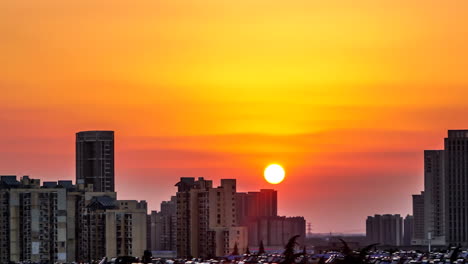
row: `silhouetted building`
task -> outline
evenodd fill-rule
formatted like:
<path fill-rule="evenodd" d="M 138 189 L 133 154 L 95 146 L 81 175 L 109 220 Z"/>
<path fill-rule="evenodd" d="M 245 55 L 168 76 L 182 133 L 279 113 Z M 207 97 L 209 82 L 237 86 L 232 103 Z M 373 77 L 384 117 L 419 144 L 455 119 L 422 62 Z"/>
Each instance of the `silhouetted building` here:
<path fill-rule="evenodd" d="M 379 243 L 380 245 L 393 246 L 401 246 L 403 237 L 403 224 L 402 217 L 398 214 L 393 215 L 389 214 L 381 215 L 368 216 L 366 223 L 366 236 L 369 243 Z"/>
<path fill-rule="evenodd" d="M 277 216 L 277 191 L 270 189 L 262 189 L 258 192 L 236 193 L 237 219 L 238 223 L 243 224 L 247 221 L 253 217 L 266 217 Z"/>
<path fill-rule="evenodd" d="M 425 239 L 428 239 L 429 233 L 431 237 L 431 244 L 436 245 L 445 245 L 445 224 L 444 226 L 445 218 L 445 183 L 444 172 L 445 168 L 444 166 L 445 162 L 443 150 L 426 150 L 424 153 L 424 226 L 424 233 Z"/>
<path fill-rule="evenodd" d="M 425 226 L 424 203 L 425 201 L 424 196 L 424 192 L 420 192 L 422 193 L 418 195 L 412 195 L 413 199 L 413 207 L 414 227 L 413 232 L 412 245 L 420 245 L 425 243 L 421 242 L 426 238 L 425 235 Z"/>
<path fill-rule="evenodd" d="M 236 193 L 237 213 L 237 220 L 240 225 L 248 227 L 248 244 L 256 248 L 263 240 L 264 246 L 277 249 L 283 247 L 290 237 L 297 235 L 301 235 L 297 242 L 301 243 L 305 240 L 306 225 L 304 217 L 282 217 L 277 215 L 277 207 L 278 199 L 276 190 L 268 189 L 262 189 L 258 192 Z"/>
<path fill-rule="evenodd" d="M 151 230 L 150 228 L 151 245 L 150 249 L 154 251 L 176 251 L 176 246 L 177 242 L 176 238 L 177 228 L 177 223 L 176 206 L 177 204 L 175 196 L 173 196 L 170 201 L 163 201 L 161 204 L 161 211 L 152 211 L 151 214 Z"/>
<path fill-rule="evenodd" d="M 445 197 L 446 201 L 446 212 L 447 212 L 445 220 L 447 244 L 460 244 L 464 246 L 468 246 L 468 202 L 467 204 L 468 196 L 468 130 L 449 130 L 447 139 L 445 137 L 445 187 L 446 193 Z"/>
<path fill-rule="evenodd" d="M 306 221 L 303 217 L 268 216 L 270 217 L 256 217 L 245 223 L 248 228 L 248 244 L 253 247 L 258 247 L 263 240 L 264 247 L 277 250 L 282 249 L 291 237 L 297 235 L 301 235 L 297 240 L 299 244 L 303 244 L 306 233 Z"/>
<path fill-rule="evenodd" d="M 412 244 L 413 235 L 414 223 L 414 217 L 411 215 L 407 215 L 404 220 L 404 224 L 403 241 L 403 245 L 406 246 L 411 246 Z"/>
<path fill-rule="evenodd" d="M 86 131 L 76 133 L 76 183 L 93 184 L 93 190 L 97 192 L 113 192 L 115 183 L 114 166 L 114 131 Z"/>

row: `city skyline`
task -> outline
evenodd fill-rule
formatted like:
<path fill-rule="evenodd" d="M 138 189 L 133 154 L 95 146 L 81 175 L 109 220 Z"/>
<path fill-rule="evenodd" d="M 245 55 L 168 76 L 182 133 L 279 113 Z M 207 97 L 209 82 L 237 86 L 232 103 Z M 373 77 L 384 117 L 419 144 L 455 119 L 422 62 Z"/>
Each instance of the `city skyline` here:
<path fill-rule="evenodd" d="M 78 158 L 83 155 L 81 152 L 82 146 L 83 138 L 86 134 L 89 141 L 100 141 L 99 137 L 107 137 L 111 136 L 111 142 L 112 149 L 110 153 L 112 153 L 112 157 L 109 157 L 113 164 L 114 154 L 114 135 L 115 131 L 107 130 L 92 130 L 88 131 L 82 131 L 76 132 L 75 144 L 74 145 L 76 149 L 74 150 L 76 163 L 75 162 L 76 172 L 74 179 L 76 185 L 79 178 L 79 172 L 78 167 L 82 166 Z M 158 207 L 160 203 L 168 199 L 166 197 L 159 200 L 157 200 L 156 204 L 149 203 L 148 208 L 150 212 L 154 210 L 157 211 L 162 210 Z M 366 234 L 366 225 L 364 224 L 363 230 L 349 232 L 343 231 L 329 231 L 329 232 L 354 234 L 359 233 Z M 267 183 L 261 186 L 267 186 L 264 188 L 256 188 L 262 190 L 270 190 L 281 185 L 271 184 Z M 414 213 L 415 208 L 414 200 L 412 203 L 410 199 L 406 199 L 412 204 L 411 209 L 408 213 L 404 212 L 403 215 Z M 46 182 L 49 180 L 57 181 L 64 180 L 70 180 L 66 177 L 55 179 L 50 179 L 47 177 L 42 181 Z M 139 195 L 138 200 L 152 201 L 151 196 L 144 198 L 146 197 Z M 170 195 L 176 188 L 173 184 L 168 186 L 167 185 Z M 426 159 L 427 153 L 431 153 L 431 151 L 426 150 L 422 150 L 422 156 Z M 241 189 L 240 192 L 241 193 L 247 192 L 248 193 L 254 189 Z M 306 217 L 306 221 L 313 224 L 314 220 L 312 218 L 311 220 Z M 385 211 L 379 208 L 376 212 L 384 214 Z M 114 182 L 114 175 L 112 175 L 112 178 L 105 181 Z M 225 177 L 221 175 L 219 178 L 220 183 Z M 125 199 L 136 198 L 134 197 L 130 197 L 124 196 Z M 390 212 L 399 215 L 399 211 Z M 427 185 L 427 181 L 423 176 L 423 180 Z M 424 175 L 425 171 L 425 164 L 422 174 Z M 36 178 L 34 175 L 26 175 L 32 177 Z M 13 172 L 7 175 L 15 175 Z M 294 215 L 294 213 L 290 214 L 284 213 L 287 215 Z M 161 187 L 165 190 L 165 186 L 158 186 Z M 95 191 L 102 191 L 99 189 L 95 189 Z M 89 183 L 93 183 L 92 179 Z M 170 188 L 174 186 L 174 190 Z M 300 213 L 296 213 L 296 215 L 300 215 Z M 281 213 L 285 210 L 280 210 Z M 114 191 L 112 187 L 112 190 L 107 191 Z M 313 232 L 316 233 L 322 233 L 320 232 Z M 458 131 L 457 129 L 452 131 Z M 105 139 L 109 141 L 109 138 Z M 37 178 L 41 179 L 43 178 L 37 177 Z M 210 183 L 212 180 L 210 177 Z M 194 176 L 193 178 L 198 178 Z M 117 183 L 117 188 L 119 185 Z M 277 192 L 275 188 L 275 193 Z M 364 218 L 368 216 L 363 216 Z M 101 147 L 104 148 L 104 145 Z M 361 223 L 362 225 L 362 218 Z"/>
<path fill-rule="evenodd" d="M 111 259 L 122 256 L 140 256 L 160 252 L 163 256 L 189 258 L 209 258 L 239 255 L 239 250 L 246 252 L 255 247 L 277 252 L 281 250 L 291 237 L 297 236 L 299 243 L 303 244 L 306 236 L 306 222 L 303 216 L 290 217 L 278 215 L 278 200 L 277 191 L 270 189 L 262 189 L 245 193 L 237 192 L 237 180 L 223 178 L 219 186 L 215 187 L 212 180 L 192 177 L 183 177 L 175 184 L 177 192 L 172 194 L 170 200 L 161 202 L 161 212 L 151 211 L 148 215 L 148 202 L 135 200 L 121 199 L 115 191 L 114 158 L 114 131 L 93 130 L 76 132 L 76 181 L 74 185 L 71 180 L 45 181 L 25 175 L 19 178 L 15 175 L 0 175 L 0 253 L 0 263 L 27 261 L 46 263 L 89 262 L 105 258 Z"/>
<path fill-rule="evenodd" d="M 0 64 L 0 174 L 30 175 L 44 180 L 75 179 L 74 135 L 78 130 L 116 130 L 115 159 L 115 186 L 120 198 L 146 200 L 154 210 L 175 191 L 174 183 L 181 177 L 204 177 L 218 182 L 221 178 L 237 178 L 239 191 L 272 188 L 263 178 L 263 169 L 270 163 L 280 163 L 286 170 L 286 179 L 277 185 L 280 215 L 303 215 L 312 225 L 313 232 L 364 233 L 366 216 L 377 214 L 398 214 L 404 216 L 412 211 L 411 195 L 423 190 L 424 160 L 423 149 L 442 149 L 443 144 L 440 140 L 448 129 L 464 129 L 468 114 L 467 99 L 468 26 L 466 1 L 407 0 L 329 0 L 249 0 L 229 1 L 211 0 L 163 1 L 143 0 L 136 3 L 127 0 L 103 1 L 18 1 L 3 2 L 0 14 L 0 53 L 4 62 Z"/>

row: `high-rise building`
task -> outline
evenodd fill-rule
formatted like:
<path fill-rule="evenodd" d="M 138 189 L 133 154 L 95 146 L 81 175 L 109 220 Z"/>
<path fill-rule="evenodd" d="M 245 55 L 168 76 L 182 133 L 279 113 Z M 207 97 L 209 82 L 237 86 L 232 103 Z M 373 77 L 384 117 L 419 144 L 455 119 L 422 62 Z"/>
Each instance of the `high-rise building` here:
<path fill-rule="evenodd" d="M 447 139 L 445 137 L 445 189 L 446 193 L 445 197 L 446 201 L 446 215 L 445 222 L 447 243 L 452 244 L 460 244 L 464 246 L 468 246 L 468 161 L 468 130 L 449 130 Z"/>
<path fill-rule="evenodd" d="M 73 185 L 70 181 L 44 182 L 41 187 L 39 179 L 31 179 L 27 176 L 22 177 L 19 182 L 15 176 L 0 176 L 0 263 L 19 262 L 68 263 L 77 261 L 82 262 L 88 262 L 100 259 L 106 256 L 110 258 L 125 255 L 142 256 L 146 247 L 146 218 L 147 206 L 145 201 L 138 201 L 116 200 L 116 192 L 93 192 L 91 185 L 87 186 L 83 184 Z"/>
<path fill-rule="evenodd" d="M 150 230 L 151 244 L 150 249 L 154 251 L 176 251 L 176 247 L 177 239 L 176 241 L 177 221 L 176 208 L 177 204 L 175 196 L 173 196 L 170 201 L 163 201 L 161 204 L 161 211 L 152 211 L 150 216 L 151 218 Z"/>
<path fill-rule="evenodd" d="M 147 213 L 147 205 L 146 201 L 123 200 L 116 200 L 116 192 L 110 192 L 103 193 L 97 192 L 84 192 L 78 193 L 73 193 L 78 196 L 76 201 L 77 205 L 78 217 L 77 230 L 81 230 L 77 235 L 77 254 L 76 258 L 78 262 L 89 262 L 93 260 L 102 259 L 105 255 L 109 258 L 126 255 L 135 256 L 142 256 L 147 247 L 147 233 L 146 229 Z"/>
<path fill-rule="evenodd" d="M 67 257 L 67 196 L 67 190 L 64 188 L 48 188 L 44 186 L 41 188 L 39 180 L 31 179 L 27 176 L 22 177 L 20 181 L 16 181 L 16 176 L 1 176 L 0 181 L 2 182 L 0 194 L 2 195 L 1 204 L 1 209 L 5 214 L 0 215 L 0 223 L 7 223 L 8 230 L 1 229 L 1 247 L 0 263 L 27 261 L 34 262 L 48 262 L 46 263 L 58 262 L 63 263 L 71 260 Z"/>
<path fill-rule="evenodd" d="M 176 212 L 177 232 L 176 236 L 177 242 L 177 256 L 182 257 L 188 257 L 192 256 L 191 243 L 191 217 L 192 213 L 191 208 L 191 189 L 196 187 L 195 184 L 195 178 L 187 177 L 183 177 L 176 185 L 178 189 L 176 194 L 177 206 L 176 205 L 177 210 Z M 211 181 L 203 181 L 205 188 L 211 188 Z M 202 179 L 200 179 L 197 187 L 199 188 L 203 187 L 201 183 Z"/>
<path fill-rule="evenodd" d="M 277 207 L 278 199 L 276 190 L 268 189 L 262 189 L 258 192 L 236 193 L 237 213 L 237 220 L 239 224 L 248 227 L 248 244 L 253 247 L 259 246 L 261 240 L 267 248 L 277 249 L 283 247 L 290 237 L 296 235 L 300 235 L 298 242 L 302 243 L 305 238 L 305 231 L 306 229 L 304 217 L 286 217 L 278 216 L 278 211 Z"/>
<path fill-rule="evenodd" d="M 366 223 L 366 234 L 367 240 L 371 243 L 378 243 L 382 245 L 393 246 L 401 246 L 403 241 L 402 242 L 403 234 L 403 224 L 402 217 L 398 214 L 394 215 L 388 214 L 380 215 L 368 216 Z"/>
<path fill-rule="evenodd" d="M 277 191 L 270 189 L 262 189 L 258 192 L 236 193 L 237 215 L 237 221 L 241 224 L 247 223 L 250 219 L 258 217 L 268 217 L 277 216 Z"/>
<path fill-rule="evenodd" d="M 403 241 L 403 245 L 406 246 L 411 246 L 412 244 L 413 235 L 414 223 L 414 217 L 411 215 L 407 215 L 404 220 L 404 224 Z"/>
<path fill-rule="evenodd" d="M 76 133 L 76 183 L 93 184 L 93 190 L 97 192 L 113 192 L 115 183 L 114 166 L 114 131 L 85 131 Z"/>
<path fill-rule="evenodd" d="M 425 198 L 424 200 L 425 193 L 421 191 L 421 194 L 417 195 L 413 195 L 413 203 L 412 201 L 413 207 L 414 226 L 413 233 L 413 239 L 412 244 L 418 245 L 419 244 L 424 244 L 423 240 L 426 238 L 425 229 L 425 223 L 424 206 Z"/>
<path fill-rule="evenodd" d="M 431 244 L 436 245 L 445 245 L 445 229 L 444 225 L 445 219 L 445 201 L 444 166 L 445 162 L 443 150 L 426 150 L 424 153 L 424 235 L 426 239 L 431 238 Z"/>
<path fill-rule="evenodd" d="M 235 243 L 240 248 L 247 248 L 247 232 L 245 227 L 241 227 L 237 225 L 235 192 L 236 194 L 236 180 L 226 179 L 221 180 L 221 186 L 213 188 L 212 181 L 199 178 L 196 182 L 194 178 L 181 178 L 180 182 L 176 184 L 178 191 L 176 196 L 177 204 L 177 255 L 180 257 L 210 257 L 227 255 L 233 250 Z"/>

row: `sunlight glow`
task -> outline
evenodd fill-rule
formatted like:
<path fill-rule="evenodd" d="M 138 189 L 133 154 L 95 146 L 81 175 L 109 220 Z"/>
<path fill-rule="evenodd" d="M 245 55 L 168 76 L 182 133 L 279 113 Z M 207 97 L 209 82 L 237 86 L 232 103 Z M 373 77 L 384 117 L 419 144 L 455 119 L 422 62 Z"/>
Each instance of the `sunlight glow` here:
<path fill-rule="evenodd" d="M 264 176 L 267 182 L 271 183 L 272 184 L 278 184 L 282 182 L 284 180 L 285 176 L 285 172 L 283 168 L 280 165 L 276 164 L 272 164 L 268 166 L 267 166 L 264 172 Z"/>

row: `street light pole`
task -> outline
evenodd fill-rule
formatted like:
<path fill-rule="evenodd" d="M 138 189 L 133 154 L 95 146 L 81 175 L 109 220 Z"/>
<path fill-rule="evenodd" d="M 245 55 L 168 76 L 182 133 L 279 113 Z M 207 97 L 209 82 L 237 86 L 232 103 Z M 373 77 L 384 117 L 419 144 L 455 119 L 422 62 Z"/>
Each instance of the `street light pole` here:
<path fill-rule="evenodd" d="M 431 247 L 432 233 L 430 232 L 428 232 L 428 250 L 429 254 L 431 251 Z"/>

